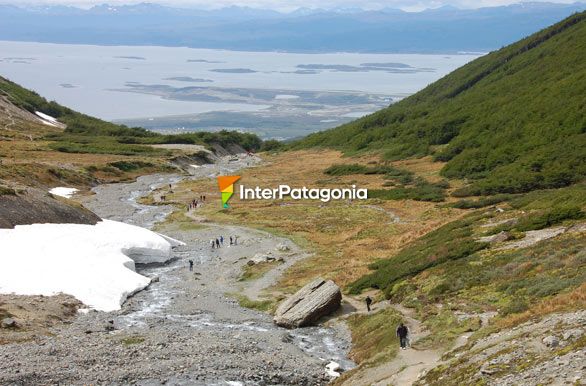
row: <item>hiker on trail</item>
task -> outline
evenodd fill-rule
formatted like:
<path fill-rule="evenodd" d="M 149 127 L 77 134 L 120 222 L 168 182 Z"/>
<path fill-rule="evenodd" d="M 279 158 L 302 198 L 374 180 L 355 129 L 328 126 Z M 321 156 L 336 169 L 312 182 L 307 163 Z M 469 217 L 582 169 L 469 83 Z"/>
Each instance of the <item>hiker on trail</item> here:
<path fill-rule="evenodd" d="M 189 260 L 189 270 L 192 271 L 193 271 L 193 268 L 194 264 L 193 260 Z"/>
<path fill-rule="evenodd" d="M 215 249 L 215 242 L 212 238 L 211 243 L 212 250 Z"/>
<path fill-rule="evenodd" d="M 237 245 L 238 237 L 239 236 L 234 236 L 234 245 Z"/>
<path fill-rule="evenodd" d="M 373 300 L 369 297 L 371 296 L 367 296 L 365 300 L 367 308 L 367 311 L 370 312 L 371 310 L 370 305 L 371 307 L 372 301 Z"/>
<path fill-rule="evenodd" d="M 220 236 L 220 242 L 223 246 L 224 237 L 223 239 L 223 236 Z"/>
<path fill-rule="evenodd" d="M 400 324 L 396 331 L 396 334 L 400 341 L 401 350 L 402 349 L 406 349 L 408 337 L 409 332 L 407 327 L 402 323 L 400 323 Z"/>
<path fill-rule="evenodd" d="M 215 241 L 216 245 L 216 248 L 220 248 L 220 242 L 216 237 Z"/>
<path fill-rule="evenodd" d="M 233 237 L 231 236 L 229 238 L 230 244 L 232 247 L 233 243 Z"/>

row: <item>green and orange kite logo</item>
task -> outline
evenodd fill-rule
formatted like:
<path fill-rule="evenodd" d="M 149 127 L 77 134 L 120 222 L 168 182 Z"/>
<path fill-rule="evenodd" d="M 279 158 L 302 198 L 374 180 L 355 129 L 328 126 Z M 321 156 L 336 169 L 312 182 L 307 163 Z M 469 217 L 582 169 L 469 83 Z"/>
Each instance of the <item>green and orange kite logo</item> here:
<path fill-rule="evenodd" d="M 234 192 L 234 183 L 240 179 L 240 176 L 218 176 L 217 179 L 219 188 L 221 193 L 221 197 L 222 203 L 223 208 L 229 208 L 228 201 L 232 196 Z"/>

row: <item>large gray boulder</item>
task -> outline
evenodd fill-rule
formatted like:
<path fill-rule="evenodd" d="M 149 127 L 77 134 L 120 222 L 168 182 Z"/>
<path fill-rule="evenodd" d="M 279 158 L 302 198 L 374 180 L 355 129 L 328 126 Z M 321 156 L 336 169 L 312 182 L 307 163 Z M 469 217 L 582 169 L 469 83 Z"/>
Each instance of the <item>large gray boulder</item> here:
<path fill-rule="evenodd" d="M 281 303 L 277 309 L 274 317 L 274 321 L 277 325 L 288 328 L 295 328 L 307 326 L 315 324 L 321 317 L 328 315 L 337 310 L 341 304 L 342 295 L 339 287 L 332 281 L 319 278 L 311 282 L 305 286 L 292 296 Z"/>

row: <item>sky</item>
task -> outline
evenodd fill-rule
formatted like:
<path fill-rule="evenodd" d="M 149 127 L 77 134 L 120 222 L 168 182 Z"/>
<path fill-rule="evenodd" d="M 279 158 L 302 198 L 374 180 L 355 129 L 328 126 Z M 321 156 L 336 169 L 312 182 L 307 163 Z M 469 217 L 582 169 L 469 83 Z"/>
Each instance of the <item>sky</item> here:
<path fill-rule="evenodd" d="M 339 7 L 346 8 L 357 7 L 365 9 L 398 8 L 408 11 L 418 11 L 428 8 L 436 8 L 449 5 L 461 8 L 475 8 L 497 6 L 519 3 L 519 0 L 322 0 L 318 1 L 314 0 L 142 0 L 144 1 L 167 5 L 209 9 L 234 5 L 258 8 L 273 9 L 281 11 L 291 11 L 301 7 L 330 9 Z M 0 0 L 0 4 L 9 3 L 16 5 L 33 4 L 57 4 L 70 5 L 87 8 L 97 4 L 107 3 L 112 5 L 135 4 L 143 1 L 120 0 L 18 0 Z M 535 2 L 572 3 L 577 0 L 531 0 Z"/>

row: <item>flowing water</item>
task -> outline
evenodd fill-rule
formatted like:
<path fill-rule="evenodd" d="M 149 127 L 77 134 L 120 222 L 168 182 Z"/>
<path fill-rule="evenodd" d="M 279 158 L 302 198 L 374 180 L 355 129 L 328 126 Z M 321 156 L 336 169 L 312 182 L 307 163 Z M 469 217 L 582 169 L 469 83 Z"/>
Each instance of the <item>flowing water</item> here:
<path fill-rule="evenodd" d="M 240 240 L 261 240 L 271 246 L 278 241 L 244 228 L 227 229 L 218 226 L 217 230 L 185 231 L 168 235 L 183 241 L 187 244 L 174 249 L 174 258 L 166 264 L 139 266 L 137 271 L 146 276 L 159 278 L 149 288 L 133 296 L 114 320 L 118 329 L 153 328 L 160 326 L 177 331 L 213 331 L 224 335 L 226 340 L 238 339 L 242 333 L 250 333 L 270 346 L 272 342 L 293 345 L 307 355 L 322 362 L 324 366 L 331 361 L 337 361 L 345 370 L 355 366 L 347 357 L 350 344 L 347 333 L 342 333 L 337 329 L 317 327 L 288 330 L 275 326 L 268 314 L 240 307 L 236 301 L 225 293 L 235 291 L 233 280 L 235 272 L 234 264 L 237 260 L 224 262 L 208 248 L 208 243 L 213 232 L 226 231 L 231 235 L 238 231 Z M 208 165 L 198 169 L 198 176 L 156 175 L 141 177 L 134 183 L 98 186 L 95 190 L 95 194 L 85 205 L 103 217 L 149 228 L 166 217 L 174 209 L 170 206 L 152 206 L 140 204 L 137 200 L 158 188 L 175 184 L 184 178 L 206 177 L 235 170 L 240 165 L 221 163 L 217 165 Z M 186 262 L 190 259 L 195 262 L 195 270 L 198 276 L 186 276 Z M 247 253 L 247 247 L 243 245 L 242 253 Z M 226 252 L 240 252 L 225 248 Z M 176 384 L 181 384 L 180 379 L 176 379 Z"/>

